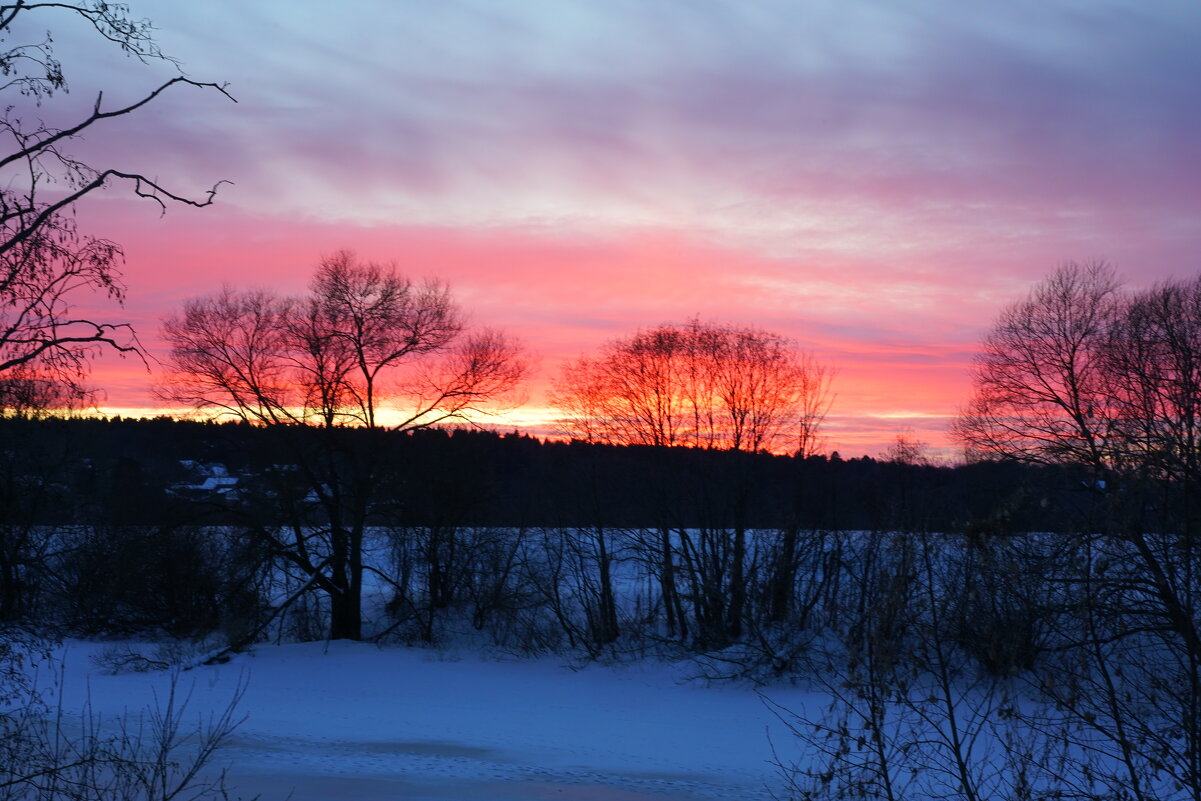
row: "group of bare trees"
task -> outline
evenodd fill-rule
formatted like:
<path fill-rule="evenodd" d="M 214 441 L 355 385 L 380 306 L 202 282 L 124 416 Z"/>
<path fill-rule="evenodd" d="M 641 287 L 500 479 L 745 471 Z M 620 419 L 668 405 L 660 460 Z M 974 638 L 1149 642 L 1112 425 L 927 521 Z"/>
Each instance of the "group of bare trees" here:
<path fill-rule="evenodd" d="M 316 590 L 329 601 L 331 637 L 362 637 L 363 554 L 369 526 L 384 521 L 378 498 L 390 471 L 369 443 L 370 432 L 383 427 L 393 434 L 456 421 L 465 423 L 512 392 L 524 376 L 526 363 L 518 346 L 497 331 L 468 334 L 444 284 L 416 284 L 399 276 L 394 267 L 362 262 L 345 251 L 321 261 L 306 298 L 290 299 L 269 292 L 226 289 L 214 296 L 192 300 L 162 328 L 171 353 L 163 395 L 172 401 L 262 425 L 297 429 L 274 470 L 282 485 L 271 492 L 281 506 L 253 530 L 269 552 L 296 572 L 301 591 Z M 754 452 L 775 448 L 812 452 L 828 405 L 831 371 L 782 337 L 759 330 L 694 322 L 681 326 L 663 325 L 608 344 L 598 357 L 582 357 L 565 369 L 554 397 L 571 432 L 592 441 Z M 675 524 L 663 507 L 655 548 L 669 631 L 719 644 L 740 635 L 747 602 L 748 524 L 735 499 L 732 526 L 692 533 Z M 602 523 L 577 535 L 595 553 L 600 572 L 601 623 L 590 626 L 612 640 L 619 631 L 612 599 L 609 534 Z M 687 591 L 688 605 L 681 599 L 680 577 L 704 577 Z M 745 495 L 750 490 L 735 479 L 723 481 Z"/>
<path fill-rule="evenodd" d="M 800 740 L 824 757 L 786 765 L 797 798 L 1008 798 L 1201 799 L 1201 551 L 1197 543 L 1198 410 L 1201 403 L 1201 277 L 1166 281 L 1138 291 L 1124 291 L 1113 268 L 1103 263 L 1062 265 L 1001 314 L 978 356 L 974 396 L 954 428 L 974 457 L 1049 465 L 1076 485 L 1078 515 L 1070 525 L 1043 532 L 977 532 L 967 539 L 915 534 L 887 535 L 888 549 L 863 567 L 863 589 L 892 587 L 864 622 L 836 639 L 815 674 L 827 676 L 832 703 L 827 716 L 783 714 Z"/>
<path fill-rule="evenodd" d="M 758 329 L 694 321 L 679 325 L 662 325 L 607 342 L 598 355 L 581 357 L 566 367 L 556 385 L 553 401 L 562 413 L 567 434 L 589 441 L 660 446 L 682 446 L 754 451 L 783 449 L 806 456 L 816 452 L 820 444 L 820 426 L 830 405 L 833 371 L 784 337 Z"/>
<path fill-rule="evenodd" d="M 406 431 L 475 419 L 511 395 L 527 372 L 527 361 L 514 341 L 497 331 L 469 331 L 445 284 L 414 282 L 399 275 L 394 267 L 360 261 L 348 252 L 322 259 L 307 297 L 287 298 L 266 290 L 231 289 L 190 301 L 164 324 L 162 335 L 171 348 L 161 397 L 215 415 L 300 432 L 284 438 L 268 476 L 276 508 L 249 527 L 260 551 L 301 576 L 303 591 L 323 594 L 329 608 L 331 637 L 360 637 L 364 541 L 387 471 L 369 441 L 348 429 Z M 107 106 L 102 95 L 79 118 L 61 128 L 42 122 L 39 107 L 68 88 L 49 35 L 0 53 L 1 90 L 14 97 L 0 124 L 12 147 L 0 160 L 4 183 L 0 201 L 0 404 L 6 412 L 62 407 L 88 394 L 83 382 L 89 356 L 103 349 L 142 354 L 134 332 L 125 323 L 98 321 L 72 313 L 81 298 L 97 294 L 121 301 L 120 245 L 88 233 L 77 224 L 73 209 L 86 196 L 120 182 L 164 208 L 172 203 L 204 207 L 212 202 L 218 186 L 191 198 L 130 167 L 92 165 L 70 154 L 68 143 L 120 117 L 139 112 L 165 93 L 184 85 L 228 96 L 224 86 L 175 75 L 130 101 Z M 755 451 L 774 448 L 814 452 L 831 374 L 782 338 L 761 331 L 695 323 L 636 334 L 595 359 L 582 359 L 564 375 L 560 396 L 575 433 L 617 441 Z M 154 42 L 150 22 L 132 17 L 123 5 L 102 2 L 48 3 L 23 1 L 0 8 L 0 34 L 9 37 L 26 21 L 53 12 L 77 16 L 119 49 L 142 62 L 175 64 Z M 745 532 L 737 533 L 733 571 L 721 580 L 739 597 Z M 736 600 L 729 620 L 741 617 Z"/>
<path fill-rule="evenodd" d="M 1176 786 L 1179 797 L 1201 797 L 1201 550 L 1197 542 L 1199 508 L 1196 498 L 1201 418 L 1201 278 L 1165 281 L 1140 291 L 1124 292 L 1111 266 L 1065 264 L 1002 315 L 979 360 L 975 396 L 957 428 L 966 443 L 989 455 L 1076 465 L 1087 472 L 1094 514 L 1058 545 L 1070 568 L 1057 577 L 1072 602 L 1077 630 L 1062 646 L 1076 661 L 1063 668 L 1075 681 L 1058 683 L 1052 692 L 1057 707 L 1073 720 L 1086 722 L 1095 736 L 1089 743 L 1112 756 L 1117 778 L 1134 798 L 1164 798 L 1164 787 Z"/>
<path fill-rule="evenodd" d="M 1143 557 L 1123 538 L 1082 531 L 1023 533 L 976 541 L 956 535 L 903 532 L 863 533 L 847 544 L 834 579 L 837 595 L 826 611 L 826 634 L 813 638 L 799 660 L 799 674 L 827 696 L 822 709 L 780 710 L 800 745 L 776 748 L 795 799 L 1022 799 L 1075 798 L 1150 801 L 1196 799 L 1201 788 L 1196 759 L 1199 732 L 1196 657 L 1172 625 Z M 1182 573 L 1189 570 L 1172 537 L 1155 536 L 1157 554 Z"/>
<path fill-rule="evenodd" d="M 567 434 L 590 442 L 755 452 L 784 449 L 804 459 L 820 446 L 820 429 L 831 402 L 832 370 L 782 336 L 753 328 L 707 323 L 694 319 L 683 325 L 662 325 L 608 342 L 597 356 L 583 356 L 567 366 L 558 380 L 552 400 L 563 414 L 562 421 Z M 669 633 L 715 646 L 740 638 L 747 603 L 748 521 L 737 511 L 746 505 L 734 500 L 731 526 L 690 532 L 661 515 L 656 537 L 657 569 Z M 736 473 L 725 477 L 710 476 L 707 480 L 733 488 L 735 497 L 750 490 Z M 691 578 L 687 593 L 694 615 L 686 615 L 678 577 Z"/>
<path fill-rule="evenodd" d="M 1104 263 L 1065 264 L 1037 286 L 1028 297 L 1005 310 L 986 342 L 977 367 L 974 397 L 955 428 L 960 438 L 981 455 L 1084 465 L 1094 470 L 1098 481 L 1114 479 L 1162 479 L 1191 485 L 1197 478 L 1201 412 L 1201 278 L 1167 281 L 1135 293 L 1124 292 L 1112 267 Z"/>

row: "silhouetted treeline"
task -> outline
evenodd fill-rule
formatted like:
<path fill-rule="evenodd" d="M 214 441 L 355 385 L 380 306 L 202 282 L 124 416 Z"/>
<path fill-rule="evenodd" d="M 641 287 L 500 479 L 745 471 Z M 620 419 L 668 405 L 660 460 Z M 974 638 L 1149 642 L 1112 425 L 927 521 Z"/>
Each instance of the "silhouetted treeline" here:
<path fill-rule="evenodd" d="M 20 515 L 35 523 L 101 522 L 129 525 L 238 522 L 236 510 L 258 506 L 279 489 L 263 484 L 266 472 L 279 473 L 318 437 L 347 452 L 371 452 L 384 467 L 371 514 L 390 524 L 478 526 L 635 526 L 780 528 L 1008 533 L 1078 525 L 1089 487 L 1085 473 L 1066 468 L 988 462 L 951 467 L 891 462 L 867 457 L 812 456 L 804 459 L 761 453 L 547 441 L 524 435 L 472 430 L 425 430 L 401 433 L 359 429 L 320 431 L 306 428 L 197 423 L 170 419 L 132 420 L 116 419 L 2 419 L 0 426 L 6 516 Z M 234 479 L 224 493 L 199 487 L 214 467 Z"/>

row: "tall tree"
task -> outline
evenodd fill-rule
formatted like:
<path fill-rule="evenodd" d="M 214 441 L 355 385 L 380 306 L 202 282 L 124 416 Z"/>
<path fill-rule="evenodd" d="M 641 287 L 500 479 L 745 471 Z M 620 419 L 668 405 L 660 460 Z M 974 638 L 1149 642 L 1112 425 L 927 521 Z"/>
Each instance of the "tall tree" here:
<path fill-rule="evenodd" d="M 975 396 L 954 428 L 964 442 L 986 456 L 1070 465 L 1086 470 L 1092 515 L 1055 545 L 1071 567 L 1054 578 L 1077 618 L 1068 622 L 1044 688 L 1069 722 L 1088 733 L 1077 737 L 1114 764 L 1113 786 L 1130 785 L 1136 798 L 1157 797 L 1148 787 L 1174 784 L 1183 797 L 1201 798 L 1201 549 L 1196 542 L 1196 474 L 1201 392 L 1201 279 L 1166 283 L 1135 294 L 1120 293 L 1113 269 L 1103 264 L 1067 264 L 1035 287 L 1028 297 L 1005 311 L 986 340 L 975 378 Z"/>
<path fill-rule="evenodd" d="M 660 446 L 680 446 L 748 452 L 786 448 L 807 457 L 818 442 L 820 423 L 828 408 L 832 371 L 784 337 L 754 328 L 706 323 L 696 319 L 681 325 L 662 325 L 608 342 L 596 357 L 582 357 L 568 365 L 555 385 L 552 402 L 563 413 L 562 424 L 571 435 L 595 442 Z M 709 525 L 694 533 L 672 522 L 673 514 L 660 499 L 656 543 L 648 558 L 657 568 L 669 635 L 689 636 L 682 595 L 688 595 L 694 614 L 693 639 L 704 647 L 719 647 L 742 636 L 747 597 L 749 499 L 754 489 L 746 472 L 733 470 L 711 486 L 721 486 L 721 493 L 703 491 L 696 501 Z M 683 593 L 677 586 L 678 579 L 687 586 Z M 795 537 L 786 544 L 795 551 Z"/>
<path fill-rule="evenodd" d="M 171 347 L 163 397 L 194 408 L 263 425 L 296 427 L 285 466 L 275 465 L 276 479 L 301 487 L 275 493 L 281 504 L 271 519 L 252 528 L 258 538 L 296 572 L 302 583 L 325 594 L 329 601 L 331 637 L 357 639 L 362 636 L 363 547 L 386 466 L 376 446 L 347 428 L 411 431 L 449 422 L 471 422 L 492 404 L 501 404 L 525 377 L 526 363 L 519 345 L 498 331 L 467 331 L 445 284 L 415 284 L 399 275 L 394 266 L 363 262 L 347 251 L 321 261 L 307 298 L 286 299 L 264 290 L 242 291 L 227 288 L 213 296 L 186 301 L 182 312 L 165 320 L 162 335 Z"/>
<path fill-rule="evenodd" d="M 125 4 L 102 2 L 20 2 L 0 5 L 0 40 L 8 48 L 0 53 L 0 89 L 6 110 L 0 118 L 0 138 L 9 143 L 0 160 L 4 180 L 0 190 L 0 375 L 18 369 L 45 379 L 63 380 L 66 387 L 77 387 L 89 356 L 102 348 L 136 352 L 138 345 L 129 326 L 74 314 L 79 297 L 97 293 L 120 303 L 123 293 L 119 269 L 124 254 L 117 243 L 84 232 L 77 224 L 74 208 L 80 200 L 103 189 L 122 184 L 165 209 L 171 203 L 205 207 L 213 201 L 217 185 L 198 197 L 184 195 L 128 165 L 94 165 L 70 153 L 69 143 L 99 131 L 112 120 L 134 114 L 177 87 L 188 86 L 229 96 L 223 85 L 197 81 L 180 74 L 158 84 L 130 103 L 112 105 L 99 93 L 90 111 L 59 128 L 44 121 L 41 107 L 68 90 L 66 75 L 48 32 L 41 39 L 28 34 L 45 17 L 72 15 L 85 21 L 103 40 L 139 61 L 176 63 L 154 43 L 150 21 L 133 17 Z"/>
<path fill-rule="evenodd" d="M 395 268 L 358 260 L 347 250 L 322 259 L 312 286 L 312 302 L 324 326 L 321 353 L 309 355 L 344 364 L 323 378 L 313 371 L 313 378 L 344 388 L 358 422 L 370 428 L 376 427 L 376 407 L 380 381 L 390 369 L 425 355 L 445 350 L 463 331 L 463 321 L 451 299 L 448 287 L 436 280 L 417 284 L 397 274 Z"/>

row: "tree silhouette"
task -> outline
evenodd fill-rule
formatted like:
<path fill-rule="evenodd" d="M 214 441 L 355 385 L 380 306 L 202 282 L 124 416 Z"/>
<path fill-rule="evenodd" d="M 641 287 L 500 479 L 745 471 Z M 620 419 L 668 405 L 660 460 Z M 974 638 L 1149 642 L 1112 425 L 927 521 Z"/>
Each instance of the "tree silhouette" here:
<path fill-rule="evenodd" d="M 1099 262 L 1087 264 L 1064 263 L 1020 301 L 1005 309 L 984 341 L 982 353 L 977 357 L 973 397 L 953 428 L 959 438 L 981 453 L 1047 463 L 1078 462 L 1102 471 L 1111 458 L 1112 416 L 1108 414 L 1105 343 L 1118 302 L 1119 283 L 1112 266 Z"/>
<path fill-rule="evenodd" d="M 834 372 L 782 336 L 761 330 L 694 321 L 681 325 L 663 325 L 606 343 L 598 356 L 583 356 L 567 365 L 555 385 L 552 402 L 563 414 L 561 422 L 567 434 L 589 441 L 660 446 L 684 446 L 751 451 L 785 448 L 811 453 L 820 439 L 820 426 L 831 401 L 829 390 Z"/>
<path fill-rule="evenodd" d="M 315 423 L 329 427 L 344 425 L 412 430 L 448 422 L 468 422 L 487 405 L 502 401 L 523 380 L 527 367 L 519 346 L 507 336 L 492 330 L 467 331 L 447 286 L 433 281 L 418 285 L 399 275 L 395 267 L 360 261 L 350 252 L 340 252 L 321 261 L 308 298 L 284 298 L 266 290 L 237 290 L 227 287 L 214 295 L 186 300 L 182 312 L 163 321 L 163 337 L 171 347 L 167 378 L 159 392 L 164 399 L 216 414 L 234 416 L 256 424 Z M 385 426 L 378 417 L 382 406 L 389 406 L 393 416 Z"/>
<path fill-rule="evenodd" d="M 492 403 L 501 403 L 523 380 L 527 367 L 519 345 L 495 331 L 468 332 L 446 286 L 432 281 L 418 285 L 400 276 L 395 267 L 360 261 L 347 251 L 321 261 L 307 299 L 286 299 L 264 290 L 238 291 L 227 287 L 213 296 L 186 301 L 182 313 L 164 321 L 163 338 L 172 346 L 162 397 L 202 410 L 264 425 L 314 429 L 314 437 L 287 437 L 283 462 L 263 466 L 279 486 L 271 490 L 279 505 L 249 530 L 292 570 L 303 587 L 314 587 L 329 599 L 331 637 L 359 639 L 362 634 L 363 551 L 367 527 L 377 504 L 384 474 L 391 468 L 369 441 L 347 429 L 413 431 L 452 421 L 470 423 Z M 380 418 L 381 404 L 391 405 L 394 416 L 385 424 Z"/>
<path fill-rule="evenodd" d="M 757 329 L 706 323 L 696 319 L 682 325 L 661 325 L 607 343 L 596 357 L 582 357 L 567 366 L 555 386 L 552 402 L 561 410 L 564 431 L 577 438 L 600 443 L 726 450 L 737 456 L 784 447 L 807 457 L 820 441 L 820 423 L 830 405 L 829 387 L 834 373 L 784 337 Z M 701 489 L 689 503 L 704 522 L 698 532 L 678 524 L 682 510 L 671 508 L 665 470 L 658 473 L 657 531 L 642 545 L 647 561 L 656 566 L 669 635 L 692 638 L 700 646 L 718 648 L 742 637 L 748 607 L 749 507 L 755 488 L 749 470 L 739 469 L 696 478 Z M 685 614 L 685 596 L 694 613 L 691 631 Z M 777 581 L 786 581 L 783 565 Z M 787 541 L 795 552 L 795 537 Z"/>
<path fill-rule="evenodd" d="M 105 347 L 128 353 L 140 349 L 129 325 L 75 316 L 73 306 L 80 296 L 96 292 L 120 303 L 123 293 L 119 269 L 124 254 L 117 243 L 81 232 L 73 212 L 80 199 L 108 187 L 124 183 L 137 196 L 152 200 L 165 210 L 168 204 L 206 206 L 213 202 L 219 183 L 198 197 L 183 195 L 135 168 L 91 164 L 69 152 L 68 144 L 103 128 L 109 121 L 136 113 L 176 87 L 188 86 L 229 96 L 223 84 L 196 81 L 181 74 L 162 82 L 131 103 L 110 105 L 98 94 L 90 112 L 61 128 L 43 122 L 41 107 L 67 91 L 68 83 L 48 32 L 41 41 L 19 42 L 18 23 L 54 14 L 81 17 L 103 39 L 138 61 L 176 63 L 154 43 L 150 22 L 132 17 L 126 5 L 103 2 L 69 3 L 23 1 L 0 6 L 0 38 L 9 48 L 0 53 L 0 72 L 6 111 L 0 118 L 0 137 L 9 143 L 0 160 L 4 181 L 0 191 L 0 375 L 21 368 L 27 376 L 62 381 L 77 394 L 88 356 Z"/>
<path fill-rule="evenodd" d="M 1201 550 L 1197 543 L 1197 452 L 1201 402 L 1201 279 L 1168 282 L 1138 293 L 1123 293 L 1111 266 L 1097 263 L 1062 265 L 1024 299 L 1003 312 L 978 357 L 974 397 L 954 428 L 964 442 L 986 457 L 1066 465 L 1083 470 L 1088 515 L 1051 542 L 1064 564 L 1043 577 L 1065 595 L 1064 612 L 1054 620 L 1057 657 L 1045 666 L 1041 688 L 1057 711 L 1058 724 L 1073 745 L 1103 756 L 1103 767 L 1081 759 L 1066 774 L 1097 777 L 1109 787 L 1129 787 L 1133 798 L 1157 798 L 1160 788 L 1174 786 L 1181 797 L 1201 797 L 1201 577 Z"/>

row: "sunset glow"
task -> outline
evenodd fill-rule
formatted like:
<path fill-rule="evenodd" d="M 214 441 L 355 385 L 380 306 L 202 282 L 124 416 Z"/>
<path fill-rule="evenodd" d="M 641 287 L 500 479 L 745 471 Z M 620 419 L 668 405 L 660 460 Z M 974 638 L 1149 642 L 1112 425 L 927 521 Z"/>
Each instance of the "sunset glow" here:
<path fill-rule="evenodd" d="M 826 433 L 829 447 L 849 456 L 883 451 L 898 432 L 947 448 L 946 422 L 968 398 L 973 353 L 998 311 L 1063 260 L 1109 259 L 1133 285 L 1195 273 L 1201 244 L 1201 117 L 1195 80 L 1201 73 L 1201 5 L 1161 1 L 964 4 L 949 1 L 678 3 L 667 0 L 493 3 L 363 2 L 337 7 L 307 3 L 131 2 L 134 12 L 156 21 L 161 45 L 196 79 L 226 81 L 238 103 L 183 90 L 77 145 L 86 157 L 137 168 L 194 194 L 227 179 L 213 208 L 167 211 L 114 190 L 79 207 L 80 225 L 125 246 L 125 309 L 97 306 L 90 312 L 134 324 L 152 362 L 102 357 L 91 374 L 108 413 L 153 409 L 159 322 L 185 299 L 231 285 L 301 293 L 321 256 L 342 249 L 447 281 L 472 320 L 520 337 L 539 362 L 526 406 L 495 423 L 546 434 L 554 427 L 545 392 L 563 361 L 644 326 L 693 318 L 753 326 L 789 336 L 838 371 Z M 79 32 L 56 31 L 75 103 L 142 93 L 162 69 L 108 53 Z"/>

